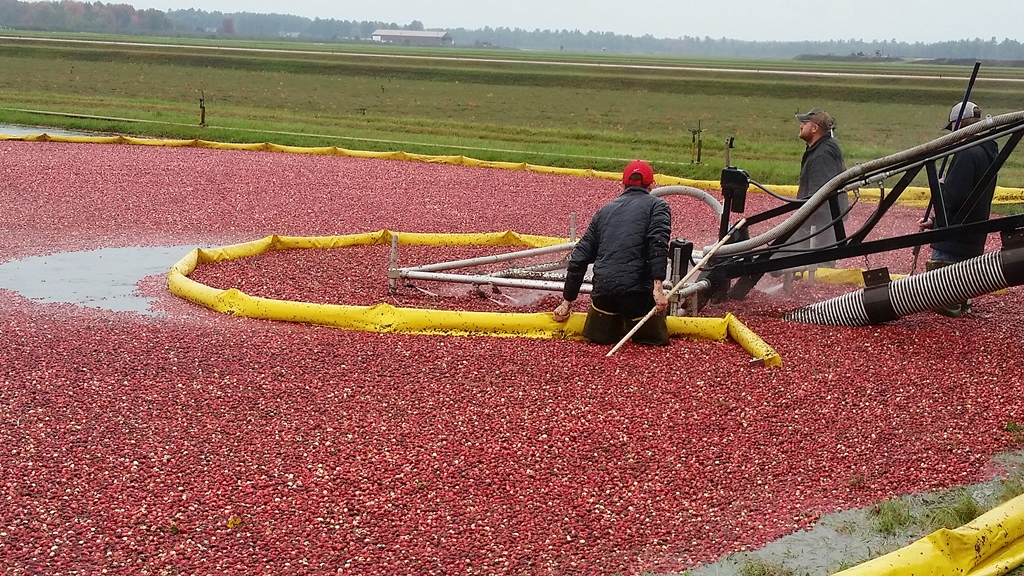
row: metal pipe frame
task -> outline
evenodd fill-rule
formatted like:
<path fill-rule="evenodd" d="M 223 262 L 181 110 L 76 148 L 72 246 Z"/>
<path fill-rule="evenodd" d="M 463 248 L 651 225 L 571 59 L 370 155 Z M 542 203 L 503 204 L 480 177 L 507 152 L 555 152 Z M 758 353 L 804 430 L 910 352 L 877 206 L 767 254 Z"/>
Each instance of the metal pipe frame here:
<path fill-rule="evenodd" d="M 397 290 L 398 279 L 436 281 L 535 289 L 559 291 L 563 290 L 565 274 L 555 274 L 550 272 L 566 268 L 566 259 L 522 267 L 514 267 L 487 274 L 462 274 L 440 273 L 444 271 L 496 263 L 572 250 L 577 243 L 576 216 L 575 211 L 570 218 L 570 242 L 552 246 L 481 257 L 402 268 L 397 268 L 398 239 L 396 234 L 392 239 L 391 257 L 388 275 L 391 292 Z M 715 198 L 703 190 L 686 186 L 664 186 L 651 191 L 654 196 L 685 195 L 702 201 L 717 215 L 722 215 L 723 206 Z M 592 290 L 590 275 L 585 278 L 581 292 L 588 293 Z"/>
<path fill-rule="evenodd" d="M 425 265 L 398 269 L 401 272 L 410 271 L 433 272 L 508 261 L 523 258 L 548 254 L 556 252 L 571 250 L 576 245 L 575 241 L 556 245 L 502 254 Z"/>
<path fill-rule="evenodd" d="M 561 292 L 564 287 L 564 282 L 508 278 L 504 278 L 485 275 L 468 275 L 421 271 L 408 269 L 402 271 L 402 278 L 410 280 L 425 280 L 471 284 L 479 286 L 484 285 L 555 291 Z M 580 293 L 591 293 L 592 285 L 584 282 L 580 289 Z"/>
<path fill-rule="evenodd" d="M 495 272 L 489 275 L 499 277 L 531 277 L 535 274 L 541 274 L 548 273 L 552 271 L 566 268 L 566 260 L 559 261 L 528 266 L 520 267 L 511 267 L 505 270 Z M 566 276 L 563 272 L 562 277 Z"/>

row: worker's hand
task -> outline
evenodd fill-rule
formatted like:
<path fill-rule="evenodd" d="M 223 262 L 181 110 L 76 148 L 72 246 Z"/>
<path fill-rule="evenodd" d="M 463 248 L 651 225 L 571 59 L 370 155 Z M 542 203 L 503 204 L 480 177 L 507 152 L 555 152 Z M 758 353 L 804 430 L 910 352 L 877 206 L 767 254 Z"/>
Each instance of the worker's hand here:
<path fill-rule="evenodd" d="M 934 221 L 930 218 L 926 218 L 919 220 L 919 228 L 921 231 L 928 230 L 934 228 Z"/>
<path fill-rule="evenodd" d="M 655 303 L 655 313 L 659 314 L 667 308 L 669 303 L 660 280 L 656 280 L 654 283 L 653 295 Z"/>
<path fill-rule="evenodd" d="M 555 309 L 553 312 L 553 319 L 557 322 L 564 322 L 570 317 L 571 311 L 571 303 L 564 299 Z"/>

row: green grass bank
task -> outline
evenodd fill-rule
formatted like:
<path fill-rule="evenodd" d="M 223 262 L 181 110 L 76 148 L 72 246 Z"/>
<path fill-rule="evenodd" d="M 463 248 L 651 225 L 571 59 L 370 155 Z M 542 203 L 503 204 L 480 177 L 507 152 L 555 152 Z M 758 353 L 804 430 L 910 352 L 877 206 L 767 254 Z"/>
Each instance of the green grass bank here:
<path fill-rule="evenodd" d="M 731 161 L 763 184 L 794 184 L 803 148 L 793 114 L 815 107 L 828 109 L 838 121 L 837 135 L 850 164 L 870 160 L 934 139 L 950 106 L 961 99 L 970 73 L 969 67 L 922 65 L 906 62 L 831 62 L 689 59 L 632 55 L 537 53 L 516 51 L 214 41 L 198 45 L 171 39 L 108 37 L 73 35 L 27 38 L 4 30 L 0 38 L 0 122 L 162 137 L 390 150 L 429 154 L 463 154 L 475 158 L 615 171 L 629 158 L 648 158 L 659 172 L 688 178 L 716 180 L 724 164 L 726 138 L 736 137 Z M 971 99 L 996 115 L 1023 108 L 1024 68 L 983 68 Z M 1024 187 L 1024 159 L 1016 153 L 1000 175 L 1000 185 Z M 700 128 L 701 162 L 696 164 L 694 141 Z M 200 98 L 205 108 L 206 126 L 200 126 Z"/>

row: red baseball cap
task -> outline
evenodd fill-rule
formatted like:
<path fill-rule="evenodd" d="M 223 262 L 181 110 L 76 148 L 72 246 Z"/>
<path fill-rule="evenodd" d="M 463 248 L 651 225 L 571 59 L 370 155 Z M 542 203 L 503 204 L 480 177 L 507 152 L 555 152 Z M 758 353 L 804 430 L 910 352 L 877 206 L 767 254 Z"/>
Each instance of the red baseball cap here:
<path fill-rule="evenodd" d="M 654 172 L 651 166 L 643 160 L 634 160 L 625 167 L 623 174 L 623 183 L 628 186 L 631 185 L 636 185 L 636 180 L 631 178 L 635 175 L 640 175 L 640 185 L 645 186 L 649 186 L 654 183 Z"/>

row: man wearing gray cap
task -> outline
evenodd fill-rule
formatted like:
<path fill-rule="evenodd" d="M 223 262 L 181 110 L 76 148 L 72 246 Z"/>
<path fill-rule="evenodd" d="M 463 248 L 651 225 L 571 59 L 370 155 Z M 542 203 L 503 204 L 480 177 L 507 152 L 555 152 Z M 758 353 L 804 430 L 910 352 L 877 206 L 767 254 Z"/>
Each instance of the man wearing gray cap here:
<path fill-rule="evenodd" d="M 949 169 L 942 182 L 942 198 L 943 214 L 936 214 L 937 223 L 930 219 L 920 222 L 923 229 L 946 225 L 962 210 L 998 154 L 998 145 L 991 139 L 954 154 L 949 165 Z M 987 235 L 983 234 L 959 234 L 953 238 L 932 244 L 931 259 L 926 262 L 926 270 L 932 270 L 984 254 Z M 962 128 L 981 121 L 981 109 L 971 101 L 956 104 L 951 110 L 945 129 Z M 968 208 L 962 224 L 969 224 L 989 220 L 996 182 L 994 178 L 984 189 L 976 204 Z M 970 300 L 936 310 L 940 314 L 952 317 L 959 317 L 971 311 Z"/>
<path fill-rule="evenodd" d="M 800 121 L 799 137 L 807 144 L 802 158 L 797 199 L 807 199 L 820 189 L 823 185 L 845 169 L 843 154 L 833 135 L 835 123 L 831 116 L 823 110 L 815 108 L 804 114 L 797 114 L 796 119 Z M 833 218 L 827 202 L 812 214 L 791 237 L 794 241 L 810 236 L 812 226 L 817 233 L 813 238 L 794 244 L 793 248 L 807 250 L 814 246 L 828 246 L 836 241 Z M 838 195 L 838 204 L 841 215 L 845 215 L 849 208 L 849 200 L 846 193 Z"/>

